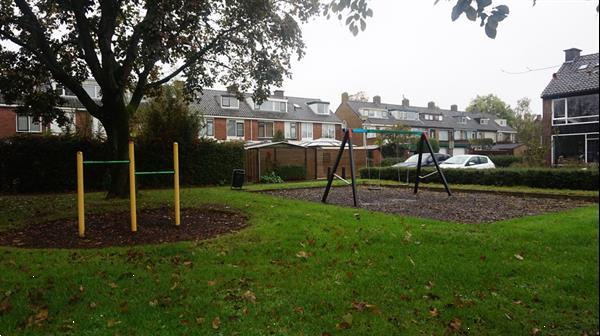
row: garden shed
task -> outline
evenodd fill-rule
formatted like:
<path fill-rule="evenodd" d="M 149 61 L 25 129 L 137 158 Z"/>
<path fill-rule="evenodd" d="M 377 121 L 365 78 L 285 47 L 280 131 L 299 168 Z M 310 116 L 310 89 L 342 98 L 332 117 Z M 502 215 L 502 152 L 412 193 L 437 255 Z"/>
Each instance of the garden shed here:
<path fill-rule="evenodd" d="M 246 179 L 251 182 L 259 182 L 261 176 L 284 169 L 288 171 L 291 166 L 296 170 L 304 170 L 304 179 L 317 179 L 326 178 L 335 161 L 341 142 L 333 139 L 319 139 L 311 141 L 290 141 L 249 144 L 246 147 Z M 366 167 L 367 157 L 368 156 L 370 165 L 380 165 L 379 147 L 375 146 L 354 147 L 354 159 L 357 176 L 359 169 Z M 343 177 L 350 177 L 350 163 L 348 151 L 344 151 L 337 173 Z"/>

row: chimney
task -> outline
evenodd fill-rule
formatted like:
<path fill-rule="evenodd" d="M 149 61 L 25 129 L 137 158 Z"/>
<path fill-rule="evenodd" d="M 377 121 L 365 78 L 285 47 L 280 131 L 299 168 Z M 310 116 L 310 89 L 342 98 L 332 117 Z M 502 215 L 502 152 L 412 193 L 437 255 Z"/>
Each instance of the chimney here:
<path fill-rule="evenodd" d="M 381 104 L 381 96 L 376 95 L 376 96 L 373 97 L 373 103 L 377 104 Z"/>
<path fill-rule="evenodd" d="M 347 92 L 343 92 L 341 98 L 342 103 L 345 103 L 349 101 L 349 94 Z"/>
<path fill-rule="evenodd" d="M 275 90 L 273 94 L 274 97 L 279 98 L 284 98 L 284 91 L 282 90 Z"/>
<path fill-rule="evenodd" d="M 431 101 L 428 103 L 428 109 L 436 109 L 436 107 L 435 102 Z"/>
<path fill-rule="evenodd" d="M 571 49 L 564 50 L 565 54 L 565 62 L 571 62 L 578 57 L 579 57 L 582 50 L 575 48 L 569 48 Z"/>
<path fill-rule="evenodd" d="M 402 102 L 402 106 L 405 107 L 409 107 L 410 101 L 409 103 L 409 99 L 405 98 L 403 98 Z"/>
<path fill-rule="evenodd" d="M 450 110 L 453 111 L 458 111 L 458 106 L 456 104 L 452 104 L 454 105 L 451 105 Z"/>

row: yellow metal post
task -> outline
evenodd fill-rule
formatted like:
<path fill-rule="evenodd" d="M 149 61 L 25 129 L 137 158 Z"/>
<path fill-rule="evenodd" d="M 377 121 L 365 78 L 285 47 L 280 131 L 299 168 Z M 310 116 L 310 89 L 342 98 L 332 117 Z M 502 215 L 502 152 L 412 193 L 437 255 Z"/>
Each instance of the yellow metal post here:
<path fill-rule="evenodd" d="M 129 176 L 130 186 L 129 184 L 130 190 L 130 204 L 131 226 L 131 231 L 136 233 L 137 229 L 137 220 L 136 197 L 136 192 L 135 169 L 135 156 L 134 145 L 133 141 L 129 141 Z"/>
<path fill-rule="evenodd" d="M 179 158 L 178 143 L 174 141 L 173 146 L 173 153 L 174 187 L 174 196 L 175 218 L 175 225 L 180 226 L 180 202 L 179 179 Z"/>
<path fill-rule="evenodd" d="M 79 150 L 76 157 L 77 159 L 77 200 L 78 222 L 78 227 L 79 237 L 85 237 L 85 223 L 84 200 L 84 183 L 83 160 L 83 153 Z"/>

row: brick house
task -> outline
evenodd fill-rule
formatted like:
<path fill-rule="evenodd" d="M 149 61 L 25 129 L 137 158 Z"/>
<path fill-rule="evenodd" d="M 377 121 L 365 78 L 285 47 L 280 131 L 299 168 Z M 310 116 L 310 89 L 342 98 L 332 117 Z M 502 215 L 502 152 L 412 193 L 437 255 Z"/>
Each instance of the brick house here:
<path fill-rule="evenodd" d="M 329 103 L 318 99 L 285 96 L 283 91 L 277 90 L 269 98 L 259 105 L 253 101 L 250 95 L 245 95 L 244 100 L 239 100 L 232 94 L 225 90 L 205 89 L 198 102 L 192 104 L 191 108 L 203 114 L 205 125 L 201 132 L 201 136 L 222 140 L 239 140 L 247 142 L 269 142 L 279 130 L 286 140 L 309 141 L 315 139 L 341 139 L 341 121 L 329 108 Z"/>
<path fill-rule="evenodd" d="M 598 163 L 599 124 L 599 54 L 581 55 L 581 50 L 574 48 L 565 50 L 565 61 L 558 71 L 553 76 L 541 95 L 543 102 L 543 142 L 547 147 L 546 164 L 553 165 L 592 163 Z"/>
<path fill-rule="evenodd" d="M 30 116 L 16 114 L 16 104 L 9 104 L 0 97 L 0 138 L 9 137 L 18 134 L 39 134 L 43 133 L 60 134 L 66 132 L 67 128 L 72 132 L 76 132 L 84 136 L 90 136 L 104 132 L 100 122 L 89 114 L 73 93 L 66 89 L 56 85 L 55 89 L 59 91 L 64 102 L 60 109 L 64 110 L 66 116 L 71 122 L 64 127 L 60 127 L 55 122 L 48 124 L 43 124 L 38 120 Z M 83 87 L 93 99 L 98 100 L 101 98 L 100 93 L 100 89 L 94 80 L 89 79 L 83 82 Z"/>
<path fill-rule="evenodd" d="M 470 146 L 470 140 L 477 139 L 491 139 L 493 143 L 515 143 L 516 130 L 507 125 L 507 120 L 495 118 L 495 116 L 482 113 L 470 113 L 459 111 L 457 105 L 452 105 L 450 109 L 442 109 L 436 106 L 434 102 L 430 102 L 427 107 L 421 107 L 411 106 L 409 100 L 405 98 L 401 104 L 382 103 L 380 96 L 375 96 L 371 102 L 350 100 L 347 93 L 343 93 L 341 103 L 335 113 L 340 119 L 345 121 L 350 128 L 382 129 L 388 129 L 398 125 L 406 126 L 415 131 L 427 132 L 430 138 L 438 140 L 440 147 L 440 153 L 445 153 L 453 155 L 466 154 Z M 364 138 L 354 137 L 354 143 L 362 146 L 366 138 L 367 145 L 373 145 L 376 141 L 377 134 L 366 134 Z"/>

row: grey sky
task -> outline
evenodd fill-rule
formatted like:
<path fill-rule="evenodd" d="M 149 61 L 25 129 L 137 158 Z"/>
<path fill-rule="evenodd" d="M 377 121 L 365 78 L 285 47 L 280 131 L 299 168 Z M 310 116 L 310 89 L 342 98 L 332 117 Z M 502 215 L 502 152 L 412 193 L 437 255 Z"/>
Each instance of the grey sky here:
<path fill-rule="evenodd" d="M 355 37 L 339 21 L 320 19 L 306 25 L 302 31 L 307 45 L 305 58 L 293 64 L 293 78 L 283 84 L 287 95 L 321 98 L 330 101 L 333 111 L 339 105 L 341 92 L 366 91 L 370 96 L 381 95 L 384 102 L 401 102 L 403 95 L 410 99 L 411 105 L 424 106 L 432 99 L 439 106 L 447 108 L 452 104 L 458 104 L 460 109 L 464 109 L 470 100 L 478 94 L 494 93 L 513 106 L 518 99 L 525 96 L 531 98 L 534 113 L 541 113 L 540 94 L 558 67 L 516 75 L 507 74 L 502 71 L 517 72 L 560 65 L 564 59 L 563 49 L 575 47 L 583 50 L 583 54 L 599 52 L 597 1 L 575 0 L 539 0 L 534 8 L 531 0 L 495 0 L 510 6 L 511 14 L 500 26 L 495 41 L 486 37 L 483 29 L 463 16 L 456 23 L 449 20 L 453 2 L 442 1 L 434 7 L 433 0 L 374 0 L 370 2 L 375 14 L 368 23 L 366 30 Z"/>

